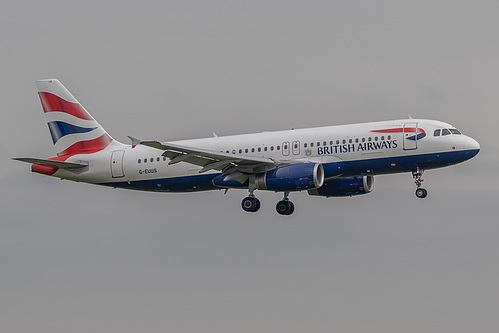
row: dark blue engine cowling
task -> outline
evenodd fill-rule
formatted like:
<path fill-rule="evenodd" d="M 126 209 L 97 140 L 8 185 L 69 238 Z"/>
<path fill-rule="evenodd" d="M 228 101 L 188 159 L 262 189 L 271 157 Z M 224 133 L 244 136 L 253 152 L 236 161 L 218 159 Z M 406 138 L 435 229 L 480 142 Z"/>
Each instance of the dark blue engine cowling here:
<path fill-rule="evenodd" d="M 309 195 L 317 196 L 334 197 L 352 196 L 370 193 L 373 189 L 374 183 L 374 176 L 364 176 L 362 177 L 345 178 L 335 179 L 324 183 L 322 187 L 308 191 Z"/>
<path fill-rule="evenodd" d="M 296 191 L 317 188 L 323 185 L 324 181 L 324 173 L 322 165 L 317 163 L 304 163 L 302 164 L 295 164 L 281 167 L 268 171 L 265 173 L 256 175 L 255 182 L 256 188 L 260 190 L 283 191 Z"/>

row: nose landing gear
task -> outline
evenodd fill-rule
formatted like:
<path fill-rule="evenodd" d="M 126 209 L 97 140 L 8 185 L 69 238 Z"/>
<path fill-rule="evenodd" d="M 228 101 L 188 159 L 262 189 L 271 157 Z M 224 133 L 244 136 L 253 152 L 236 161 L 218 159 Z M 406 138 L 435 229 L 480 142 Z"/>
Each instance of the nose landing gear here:
<path fill-rule="evenodd" d="M 419 169 L 419 167 L 414 171 L 412 173 L 417 189 L 415 193 L 418 198 L 426 198 L 428 194 L 427 190 L 421 187 L 423 181 L 422 177 L 424 170 Z"/>

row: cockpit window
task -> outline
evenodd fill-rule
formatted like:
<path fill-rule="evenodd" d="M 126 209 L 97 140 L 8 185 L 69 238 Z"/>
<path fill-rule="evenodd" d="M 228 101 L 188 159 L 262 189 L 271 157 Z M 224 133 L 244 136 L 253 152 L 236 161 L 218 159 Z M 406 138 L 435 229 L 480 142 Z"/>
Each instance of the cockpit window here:
<path fill-rule="evenodd" d="M 441 130 L 442 129 L 438 129 L 434 131 L 434 136 L 440 136 Z"/>
<path fill-rule="evenodd" d="M 454 128 L 450 128 L 452 129 L 449 129 L 452 134 L 461 135 L 461 132 L 458 130 Z"/>
<path fill-rule="evenodd" d="M 450 135 L 451 134 L 449 130 L 447 129 L 442 129 L 442 136 Z"/>

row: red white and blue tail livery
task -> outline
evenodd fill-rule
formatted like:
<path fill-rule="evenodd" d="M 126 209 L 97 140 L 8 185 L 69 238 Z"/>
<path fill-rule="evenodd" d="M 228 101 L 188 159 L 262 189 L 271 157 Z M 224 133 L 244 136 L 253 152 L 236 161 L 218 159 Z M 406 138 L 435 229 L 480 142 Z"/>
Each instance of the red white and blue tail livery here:
<path fill-rule="evenodd" d="M 478 142 L 463 134 L 452 125 L 435 120 L 409 119 L 248 134 L 177 141 L 161 142 L 154 140 L 140 140 L 130 136 L 131 144 L 123 144 L 113 139 L 57 79 L 36 81 L 36 85 L 51 137 L 55 146 L 56 156 L 51 158 L 14 158 L 32 164 L 32 171 L 64 179 L 128 189 L 161 192 L 189 192 L 222 189 L 248 189 L 249 195 L 242 200 L 242 208 L 247 212 L 257 212 L 261 205 L 254 193 L 257 189 L 283 193 L 284 198 L 276 204 L 276 211 L 282 215 L 291 215 L 295 205 L 288 199 L 291 192 L 307 191 L 310 195 L 325 197 L 353 196 L 372 192 L 375 175 L 411 172 L 417 187 L 416 194 L 419 198 L 427 197 L 427 190 L 421 187 L 423 170 L 445 167 L 465 161 L 476 155 L 480 149 Z"/>

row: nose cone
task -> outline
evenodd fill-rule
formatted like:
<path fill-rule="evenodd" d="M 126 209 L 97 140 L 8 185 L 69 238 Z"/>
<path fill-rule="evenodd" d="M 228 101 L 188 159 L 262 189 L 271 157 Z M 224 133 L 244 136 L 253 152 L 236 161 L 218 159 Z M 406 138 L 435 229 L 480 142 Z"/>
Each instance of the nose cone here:
<path fill-rule="evenodd" d="M 480 149 L 480 146 L 478 142 L 474 139 L 470 137 L 467 137 L 464 142 L 465 148 L 466 149 L 473 150 L 477 150 L 477 153 Z"/>
<path fill-rule="evenodd" d="M 468 158 L 470 158 L 476 155 L 480 150 L 480 144 L 474 139 L 470 137 L 466 137 L 466 138 L 464 141 L 464 145 L 465 149 L 469 151 L 472 155 Z"/>

